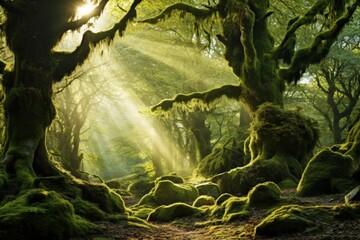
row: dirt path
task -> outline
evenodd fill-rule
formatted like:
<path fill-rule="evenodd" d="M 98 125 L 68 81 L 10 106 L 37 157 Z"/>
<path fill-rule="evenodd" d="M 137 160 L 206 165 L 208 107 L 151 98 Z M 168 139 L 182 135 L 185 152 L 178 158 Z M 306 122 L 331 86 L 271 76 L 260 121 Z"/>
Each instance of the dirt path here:
<path fill-rule="evenodd" d="M 245 239 L 253 239 L 254 228 L 261 220 L 264 216 L 265 211 L 258 211 L 245 221 L 235 221 L 231 223 L 223 224 L 206 225 L 197 228 L 194 223 L 204 221 L 206 219 L 186 218 L 179 219 L 170 223 L 165 223 L 153 222 L 154 226 L 147 229 L 130 225 L 124 221 L 119 223 L 99 222 L 98 224 L 104 228 L 103 232 L 90 237 L 89 240 L 106 240 L 131 239 L 170 240 L 190 240 Z M 284 235 L 280 237 L 272 238 L 274 240 L 285 240 L 289 239 L 300 240 L 317 239 L 328 240 L 345 240 L 360 239 L 360 219 L 348 221 L 339 221 L 333 220 L 323 224 L 319 227 L 309 229 L 303 233 L 299 234 Z M 301 199 L 303 205 L 327 205 L 331 206 L 342 202 L 343 195 L 333 195 L 331 196 L 324 196 Z M 129 198 L 125 198 L 126 204 L 133 204 L 138 199 Z M 292 195 L 292 191 L 284 194 Z M 258 237 L 261 240 L 269 238 Z"/>

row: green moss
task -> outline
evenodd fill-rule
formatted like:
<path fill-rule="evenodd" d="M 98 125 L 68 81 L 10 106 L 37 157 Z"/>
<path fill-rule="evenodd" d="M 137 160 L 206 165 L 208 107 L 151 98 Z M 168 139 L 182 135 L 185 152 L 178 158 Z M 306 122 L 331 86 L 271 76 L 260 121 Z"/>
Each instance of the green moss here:
<path fill-rule="evenodd" d="M 134 212 L 133 216 L 139 218 L 143 219 L 147 219 L 150 213 L 151 212 L 155 209 L 152 208 L 144 207 L 143 208 L 139 208 L 136 210 Z"/>
<path fill-rule="evenodd" d="M 224 202 L 231 197 L 232 197 L 232 195 L 228 193 L 225 193 L 221 195 L 217 198 L 216 203 L 216 205 L 220 205 Z"/>
<path fill-rule="evenodd" d="M 338 179 L 350 179 L 350 176 L 352 168 L 352 158 L 348 156 L 335 152 L 334 152 L 329 149 L 325 149 L 314 156 L 309 162 L 304 172 L 300 182 L 297 189 L 298 194 L 303 196 L 330 193 L 334 193 L 349 189 L 341 189 L 342 186 L 344 186 L 344 182 Z M 335 178 L 339 180 L 334 181 Z"/>
<path fill-rule="evenodd" d="M 82 198 L 77 197 L 77 198 L 71 201 L 71 203 L 73 206 L 76 214 L 87 219 L 92 221 L 96 221 L 103 220 L 105 217 L 105 213 L 98 208 L 98 206 L 94 205 L 94 204 L 87 201 L 80 199 Z"/>
<path fill-rule="evenodd" d="M 282 181 L 277 184 L 282 190 L 287 189 L 295 189 L 297 186 L 299 184 L 290 179 L 286 179 Z"/>
<path fill-rule="evenodd" d="M 154 189 L 153 195 L 155 200 L 157 204 L 162 205 L 166 205 L 171 204 L 177 202 L 190 202 L 192 203 L 199 195 L 198 191 L 197 190 L 194 186 L 186 184 L 177 184 L 172 182 L 168 180 L 162 180 L 164 181 L 159 181 L 156 185 Z"/>
<path fill-rule="evenodd" d="M 137 205 L 140 206 L 154 207 L 158 206 L 158 205 L 155 200 L 153 193 L 148 193 L 150 194 L 147 194 L 142 197 Z"/>
<path fill-rule="evenodd" d="M 244 165 L 244 154 L 243 150 L 244 146 L 244 140 L 239 143 L 234 140 L 235 139 L 230 139 L 223 147 L 217 148 L 210 154 L 201 160 L 196 171 L 198 173 L 202 176 L 206 177 L 210 177 L 220 173 L 225 172 L 237 167 Z"/>
<path fill-rule="evenodd" d="M 155 185 L 153 181 L 141 180 L 137 181 L 136 181 L 130 184 L 128 188 L 128 191 L 135 195 L 140 196 L 144 195 L 145 194 L 150 192 L 150 191 Z"/>
<path fill-rule="evenodd" d="M 247 198 L 245 197 L 241 197 L 241 198 L 233 196 L 231 196 L 218 205 L 218 204 L 213 208 L 211 212 L 211 216 L 221 217 L 224 219 L 226 219 L 229 214 L 241 212 L 242 210 L 246 209 Z"/>
<path fill-rule="evenodd" d="M 151 221 L 162 221 L 166 222 L 167 221 L 171 221 L 177 218 L 185 217 L 190 216 L 198 217 L 202 215 L 202 213 L 200 209 L 191 206 L 184 203 L 176 203 L 166 206 L 161 206 L 157 208 L 149 214 L 148 220 Z"/>
<path fill-rule="evenodd" d="M 58 193 L 41 189 L 34 189 L 0 207 L 0 226 L 1 224 L 0 235 L 1 239 L 49 239 L 69 239 L 73 237 L 86 235 L 98 229 L 94 224 L 88 222 L 75 214 L 72 205 L 66 200 L 61 197 Z"/>
<path fill-rule="evenodd" d="M 120 195 L 119 195 L 104 184 L 92 184 L 83 182 L 83 183 L 78 184 L 78 186 L 81 190 L 81 197 L 85 200 L 89 201 L 98 205 L 100 209 L 108 213 L 125 213 L 125 205 L 123 200 Z"/>
<path fill-rule="evenodd" d="M 231 213 L 224 216 L 222 221 L 225 222 L 240 221 L 248 219 L 250 215 L 250 212 L 247 210 L 242 210 L 242 211 L 234 213 Z"/>
<path fill-rule="evenodd" d="M 335 212 L 334 217 L 343 220 L 348 220 L 359 219 L 360 217 L 360 204 L 358 203 L 354 204 L 342 205 L 334 206 L 332 210 Z"/>
<path fill-rule="evenodd" d="M 292 233 L 303 232 L 307 228 L 311 226 L 316 226 L 312 218 L 317 216 L 310 215 L 302 208 L 298 206 L 284 206 L 272 212 L 271 214 L 261 221 L 261 223 L 256 226 L 255 231 L 255 236 L 276 236 L 288 233 Z"/>
<path fill-rule="evenodd" d="M 180 184 L 185 182 L 183 178 L 179 176 L 175 175 L 164 175 L 159 177 L 155 180 L 155 184 L 156 184 L 160 181 L 166 180 L 170 181 L 174 183 Z"/>
<path fill-rule="evenodd" d="M 251 190 L 249 191 L 248 196 L 248 203 L 252 206 L 259 206 L 264 205 L 275 204 L 279 202 L 280 200 L 281 191 L 280 189 L 275 183 L 271 182 L 266 182 L 257 185 Z"/>
<path fill-rule="evenodd" d="M 197 189 L 199 193 L 199 195 L 202 195 L 211 196 L 215 199 L 219 197 L 221 193 L 219 188 L 217 184 L 209 182 L 205 182 L 207 183 L 202 183 L 195 186 Z"/>
<path fill-rule="evenodd" d="M 194 201 L 193 206 L 195 207 L 199 207 L 209 205 L 215 205 L 215 199 L 213 197 L 209 196 L 201 195 L 203 196 L 200 196 Z"/>
<path fill-rule="evenodd" d="M 289 165 L 288 161 L 294 160 L 293 158 L 289 158 L 276 156 L 274 158 L 266 160 L 257 160 L 252 162 L 246 166 L 241 168 L 234 169 L 230 171 L 220 175 L 213 177 L 212 182 L 217 183 L 221 190 L 221 192 L 225 192 L 235 194 L 247 194 L 249 190 L 258 184 L 263 182 L 270 181 L 277 183 L 283 181 L 287 179 L 293 179 L 293 181 L 298 181 L 289 171 Z"/>

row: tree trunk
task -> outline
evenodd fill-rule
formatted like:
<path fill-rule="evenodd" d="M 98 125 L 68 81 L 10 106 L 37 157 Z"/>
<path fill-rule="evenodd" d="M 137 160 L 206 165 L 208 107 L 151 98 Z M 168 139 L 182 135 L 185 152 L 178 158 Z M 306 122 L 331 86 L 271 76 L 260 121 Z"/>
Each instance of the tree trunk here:
<path fill-rule="evenodd" d="M 5 104 L 5 125 L 7 130 L 5 138 L 5 147 L 3 150 L 3 158 L 2 162 L 6 165 L 6 172 L 11 175 L 14 174 L 21 189 L 25 190 L 32 187 L 33 182 L 36 176 L 48 176 L 56 172 L 49 161 L 46 150 L 45 143 L 45 130 L 49 126 L 55 115 L 55 110 L 51 99 L 52 91 L 52 81 L 46 71 L 42 71 L 42 63 L 35 64 L 26 60 L 16 58 L 15 65 L 14 74 L 9 74 L 4 76 L 3 87 L 6 95 Z"/>

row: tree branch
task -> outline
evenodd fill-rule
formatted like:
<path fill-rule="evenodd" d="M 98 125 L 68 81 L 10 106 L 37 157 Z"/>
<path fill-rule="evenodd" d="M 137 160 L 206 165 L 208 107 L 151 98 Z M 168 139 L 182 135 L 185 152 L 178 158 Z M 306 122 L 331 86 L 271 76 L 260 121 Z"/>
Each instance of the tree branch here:
<path fill-rule="evenodd" d="M 158 22 L 165 19 L 173 14 L 173 12 L 179 11 L 184 13 L 188 13 L 192 15 L 197 19 L 202 20 L 212 16 L 213 15 L 215 11 L 212 9 L 201 9 L 187 4 L 181 3 L 178 3 L 171 5 L 166 8 L 158 15 L 154 17 L 138 21 L 139 22 L 153 24 L 159 23 Z"/>
<path fill-rule="evenodd" d="M 208 104 L 223 96 L 225 96 L 232 99 L 237 99 L 237 100 L 241 97 L 242 91 L 242 87 L 238 85 L 225 85 L 218 88 L 215 88 L 208 91 L 202 92 L 197 92 L 189 94 L 180 94 L 176 95 L 173 99 L 166 99 L 162 101 L 158 104 L 152 107 L 151 110 L 152 111 L 160 110 L 167 111 L 173 108 L 176 103 L 184 104 L 188 103 L 194 99 L 199 100 L 206 104 Z"/>
<path fill-rule="evenodd" d="M 61 81 L 63 77 L 70 74 L 74 71 L 76 67 L 82 65 L 88 57 L 90 53 L 92 48 L 98 45 L 103 42 L 110 43 L 114 38 L 117 31 L 121 37 L 122 36 L 127 26 L 128 22 L 134 20 L 136 16 L 136 9 L 137 5 L 141 3 L 142 0 L 134 0 L 134 1 L 126 15 L 116 24 L 110 29 L 106 31 L 100 32 L 95 33 L 89 30 L 84 33 L 82 41 L 78 47 L 74 51 L 70 53 L 64 52 L 54 52 L 53 57 L 55 62 L 58 62 L 58 66 L 54 72 L 53 77 L 55 81 Z"/>
<path fill-rule="evenodd" d="M 73 31 L 79 28 L 88 23 L 88 22 L 91 18 L 98 17 L 100 16 L 109 0 L 101 0 L 97 7 L 92 10 L 91 13 L 87 14 L 79 19 L 75 21 L 70 22 L 65 25 L 65 29 L 62 31 L 65 32 L 69 30 Z"/>
<path fill-rule="evenodd" d="M 297 51 L 292 59 L 291 64 L 288 68 L 281 69 L 279 72 L 280 75 L 289 82 L 297 82 L 297 81 L 305 71 L 310 64 L 319 63 L 328 53 L 332 45 L 335 41 L 338 35 L 345 25 L 345 24 L 349 22 L 353 14 L 359 5 L 360 4 L 360 0 L 358 0 L 346 9 L 347 11 L 342 17 L 338 18 L 330 29 L 322 32 L 317 35 L 314 40 L 310 47 L 301 49 Z M 287 34 L 291 33 L 297 29 L 302 21 L 300 19 L 293 24 L 295 25 L 290 28 Z"/>

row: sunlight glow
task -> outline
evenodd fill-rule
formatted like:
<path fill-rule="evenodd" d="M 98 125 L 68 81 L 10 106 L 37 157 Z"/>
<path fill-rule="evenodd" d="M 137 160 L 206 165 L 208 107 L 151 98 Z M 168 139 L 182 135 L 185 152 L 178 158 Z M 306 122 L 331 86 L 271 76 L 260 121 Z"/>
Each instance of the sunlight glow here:
<path fill-rule="evenodd" d="M 95 6 L 93 4 L 89 3 L 87 4 L 86 4 L 77 8 L 76 13 L 77 17 L 80 18 L 89 14 L 94 10 Z"/>

